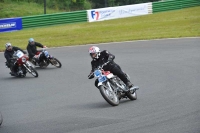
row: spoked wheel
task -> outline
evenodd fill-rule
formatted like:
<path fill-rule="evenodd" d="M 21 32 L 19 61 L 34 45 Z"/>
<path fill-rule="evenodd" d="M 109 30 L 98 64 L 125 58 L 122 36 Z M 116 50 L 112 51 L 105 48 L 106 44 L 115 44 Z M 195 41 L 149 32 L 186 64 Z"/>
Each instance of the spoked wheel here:
<path fill-rule="evenodd" d="M 34 77 L 38 77 L 38 74 L 36 70 L 31 66 L 30 67 L 31 72 L 30 72 Z"/>
<path fill-rule="evenodd" d="M 115 92 L 110 90 L 106 87 L 101 85 L 100 87 L 99 85 L 99 88 L 100 92 L 103 97 L 110 105 L 115 106 L 119 105 L 119 101 L 118 97 L 115 93 Z"/>
<path fill-rule="evenodd" d="M 0 113 L 0 126 L 1 126 L 3 122 L 3 118 L 1 112 Z"/>
<path fill-rule="evenodd" d="M 62 64 L 61 63 L 58 59 L 54 58 L 52 59 L 50 59 L 50 60 L 52 64 L 53 65 L 58 68 L 61 68 Z"/>
<path fill-rule="evenodd" d="M 132 90 L 128 92 L 126 93 L 128 94 L 126 94 L 129 99 L 132 100 L 136 100 L 137 99 L 137 95 L 136 90 Z"/>

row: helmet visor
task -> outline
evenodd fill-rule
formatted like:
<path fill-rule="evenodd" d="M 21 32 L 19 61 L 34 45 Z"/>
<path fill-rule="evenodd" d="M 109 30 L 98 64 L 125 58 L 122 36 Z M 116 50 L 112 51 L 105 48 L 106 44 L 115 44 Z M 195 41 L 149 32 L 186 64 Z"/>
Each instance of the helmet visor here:
<path fill-rule="evenodd" d="M 30 44 L 33 45 L 36 43 L 33 41 L 31 41 Z"/>
<path fill-rule="evenodd" d="M 96 57 L 97 54 L 95 53 L 90 53 L 90 55 L 92 59 Z"/>
<path fill-rule="evenodd" d="M 7 50 L 10 50 L 8 51 L 12 50 L 12 46 L 7 46 Z"/>

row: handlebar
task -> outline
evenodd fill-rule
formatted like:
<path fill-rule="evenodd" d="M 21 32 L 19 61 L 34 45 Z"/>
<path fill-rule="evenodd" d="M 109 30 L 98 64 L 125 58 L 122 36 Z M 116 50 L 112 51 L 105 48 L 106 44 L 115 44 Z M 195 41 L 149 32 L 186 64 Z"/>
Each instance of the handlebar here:
<path fill-rule="evenodd" d="M 89 75 L 88 76 L 89 79 L 93 76 L 94 72 L 93 72 Z"/>
<path fill-rule="evenodd" d="M 97 69 L 103 70 L 102 69 L 103 67 L 107 65 L 110 61 L 105 62 L 107 63 L 102 64 L 102 65 L 97 67 Z M 93 76 L 94 72 L 94 70 L 89 76 L 88 74 L 88 78 L 91 78 Z"/>
<path fill-rule="evenodd" d="M 43 51 L 49 48 L 47 47 L 43 47 L 42 50 Z"/>

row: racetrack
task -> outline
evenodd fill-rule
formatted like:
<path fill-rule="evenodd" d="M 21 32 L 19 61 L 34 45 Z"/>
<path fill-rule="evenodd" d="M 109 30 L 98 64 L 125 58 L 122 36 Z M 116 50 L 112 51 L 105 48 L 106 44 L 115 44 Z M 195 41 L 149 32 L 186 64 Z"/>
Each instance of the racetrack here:
<path fill-rule="evenodd" d="M 0 129 L 0 133 L 93 133 L 200 133 L 200 42 L 200 38 L 185 38 L 183 39 L 166 39 L 160 40 L 142 41 L 115 43 L 98 45 L 102 50 L 107 49 L 116 56 L 115 60 L 131 77 L 131 81 L 141 88 L 137 91 L 138 97 L 137 101 L 132 101 L 124 99 L 120 101 L 119 106 L 113 107 L 106 102 L 102 97 L 99 92 L 94 86 L 94 79 L 88 81 L 87 77 L 91 68 L 90 63 L 91 59 L 87 52 L 91 45 L 71 47 L 54 48 L 48 49 L 49 53 L 53 55 L 62 62 L 62 68 L 55 68 L 51 65 L 46 69 L 36 69 L 40 76 L 36 78 L 29 74 L 24 78 L 17 78 L 9 76 L 9 70 L 5 68 L 4 64 L 5 60 L 3 53 L 0 53 L 0 59 L 1 63 L 0 68 L 0 112 L 2 113 L 4 120 Z"/>

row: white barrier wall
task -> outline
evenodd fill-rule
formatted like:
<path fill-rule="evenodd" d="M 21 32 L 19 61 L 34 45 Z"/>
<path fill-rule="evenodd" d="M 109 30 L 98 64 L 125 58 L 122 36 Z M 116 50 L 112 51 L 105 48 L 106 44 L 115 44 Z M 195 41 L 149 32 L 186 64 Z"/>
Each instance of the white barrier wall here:
<path fill-rule="evenodd" d="M 152 13 L 152 3 L 141 3 L 143 4 L 138 4 L 125 6 L 111 7 L 107 8 L 103 8 L 97 9 L 87 10 L 87 15 L 89 23 L 90 22 L 100 21 L 113 19 L 129 17 L 144 15 L 146 15 Z"/>

